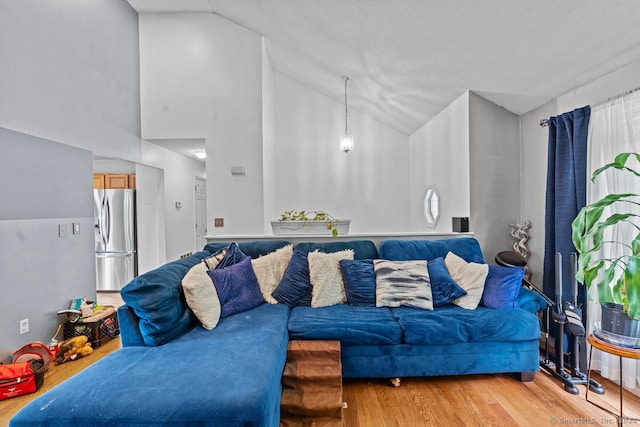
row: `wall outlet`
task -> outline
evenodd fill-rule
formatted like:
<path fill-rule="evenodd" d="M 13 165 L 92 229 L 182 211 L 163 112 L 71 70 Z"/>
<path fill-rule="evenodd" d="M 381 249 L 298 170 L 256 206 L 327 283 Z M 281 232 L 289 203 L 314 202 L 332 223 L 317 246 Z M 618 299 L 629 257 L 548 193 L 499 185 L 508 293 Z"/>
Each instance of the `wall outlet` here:
<path fill-rule="evenodd" d="M 67 233 L 67 229 L 66 224 L 59 224 L 58 228 L 59 236 L 59 237 L 63 238 L 66 237 Z"/>
<path fill-rule="evenodd" d="M 224 218 L 215 218 L 214 221 L 214 226 L 217 227 L 224 227 Z"/>
<path fill-rule="evenodd" d="M 25 334 L 28 332 L 29 332 L 29 319 L 27 318 L 19 321 L 21 322 L 19 322 L 20 335 Z"/>

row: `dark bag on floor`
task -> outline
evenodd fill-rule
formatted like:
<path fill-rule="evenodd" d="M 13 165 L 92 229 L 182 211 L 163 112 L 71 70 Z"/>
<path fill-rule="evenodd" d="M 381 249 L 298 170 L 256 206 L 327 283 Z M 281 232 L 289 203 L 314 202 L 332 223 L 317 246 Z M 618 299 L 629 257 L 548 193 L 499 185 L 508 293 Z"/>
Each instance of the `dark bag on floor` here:
<path fill-rule="evenodd" d="M 4 364 L 0 365 L 0 400 L 22 395 L 36 392 L 42 384 L 44 380 L 44 374 L 45 370 L 43 360 L 37 359 L 29 360 L 31 361 L 9 364 Z"/>

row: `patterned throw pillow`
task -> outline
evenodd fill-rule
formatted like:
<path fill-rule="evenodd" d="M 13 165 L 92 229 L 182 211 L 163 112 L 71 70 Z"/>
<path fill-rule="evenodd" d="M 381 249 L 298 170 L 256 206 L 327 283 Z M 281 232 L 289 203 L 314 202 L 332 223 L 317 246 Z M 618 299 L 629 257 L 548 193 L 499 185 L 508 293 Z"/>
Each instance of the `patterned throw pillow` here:
<path fill-rule="evenodd" d="M 355 252 L 351 249 L 330 253 L 324 253 L 316 251 L 308 253 L 310 281 L 312 288 L 312 296 L 311 307 L 318 307 L 331 306 L 333 305 L 346 303 L 346 295 L 342 275 L 340 270 L 339 261 L 342 260 L 353 259 Z"/>
<path fill-rule="evenodd" d="M 466 262 L 465 260 L 451 252 L 449 252 L 445 258 L 445 263 L 451 276 L 468 294 L 453 301 L 454 304 L 466 309 L 474 310 L 478 306 L 482 296 L 486 279 L 488 274 L 488 265 L 470 262 Z"/>
<path fill-rule="evenodd" d="M 374 265 L 376 285 L 376 307 L 394 307 L 405 306 L 433 310 L 433 305 L 431 287 L 428 273 L 426 260 L 404 261 L 374 260 Z"/>

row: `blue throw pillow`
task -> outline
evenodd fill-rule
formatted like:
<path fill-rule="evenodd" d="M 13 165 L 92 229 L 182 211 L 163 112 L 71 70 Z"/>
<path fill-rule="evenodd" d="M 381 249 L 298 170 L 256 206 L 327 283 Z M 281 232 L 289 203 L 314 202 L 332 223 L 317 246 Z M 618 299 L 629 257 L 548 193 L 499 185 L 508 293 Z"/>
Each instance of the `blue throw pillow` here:
<path fill-rule="evenodd" d="M 224 256 L 217 265 L 214 269 L 222 269 L 238 263 L 248 257 L 239 248 L 237 243 L 232 243 L 226 250 L 226 252 Z"/>
<path fill-rule="evenodd" d="M 515 308 L 519 307 L 519 302 L 518 298 L 524 275 L 525 269 L 521 267 L 508 267 L 489 265 L 489 269 L 482 296 L 480 303 L 486 307 L 495 309 L 510 308 Z"/>
<path fill-rule="evenodd" d="M 302 306 L 310 306 L 312 297 L 312 287 L 310 282 L 309 267 L 307 256 L 303 253 L 298 251 L 294 251 L 282 279 L 272 293 L 272 296 L 279 302 L 288 305 L 289 307 Z"/>
<path fill-rule="evenodd" d="M 264 301 L 257 279 L 252 267 L 250 258 L 246 257 L 243 260 L 226 268 L 220 269 L 209 270 L 208 273 L 212 280 L 217 292 L 221 306 L 221 312 L 220 316 L 223 318 L 261 305 Z"/>
<path fill-rule="evenodd" d="M 375 306 L 375 296 L 376 290 L 375 273 L 373 265 L 373 260 L 369 259 L 363 260 L 340 260 L 339 262 L 344 284 L 348 304 L 356 306 Z"/>
<path fill-rule="evenodd" d="M 434 307 L 437 307 L 445 305 L 467 294 L 465 290 L 459 286 L 451 276 L 442 257 L 439 257 L 433 260 L 428 261 L 427 266 L 429 274 L 433 299 Z"/>

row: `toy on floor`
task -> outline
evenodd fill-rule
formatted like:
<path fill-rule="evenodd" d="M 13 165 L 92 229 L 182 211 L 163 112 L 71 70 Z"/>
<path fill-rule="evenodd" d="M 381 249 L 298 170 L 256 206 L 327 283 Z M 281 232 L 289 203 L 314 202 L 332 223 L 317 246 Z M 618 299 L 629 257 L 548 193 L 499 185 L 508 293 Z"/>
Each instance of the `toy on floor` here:
<path fill-rule="evenodd" d="M 56 359 L 56 364 L 61 364 L 71 360 L 89 355 L 94 351 L 86 336 L 80 335 L 66 340 L 60 343 L 58 353 Z"/>

